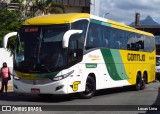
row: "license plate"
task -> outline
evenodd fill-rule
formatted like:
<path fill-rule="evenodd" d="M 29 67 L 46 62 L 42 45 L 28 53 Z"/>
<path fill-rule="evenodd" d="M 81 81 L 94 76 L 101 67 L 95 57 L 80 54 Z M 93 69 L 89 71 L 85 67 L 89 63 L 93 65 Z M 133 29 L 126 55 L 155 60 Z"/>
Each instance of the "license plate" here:
<path fill-rule="evenodd" d="M 40 93 L 40 89 L 34 88 L 32 88 L 31 91 L 31 93 L 35 93 L 36 94 Z"/>

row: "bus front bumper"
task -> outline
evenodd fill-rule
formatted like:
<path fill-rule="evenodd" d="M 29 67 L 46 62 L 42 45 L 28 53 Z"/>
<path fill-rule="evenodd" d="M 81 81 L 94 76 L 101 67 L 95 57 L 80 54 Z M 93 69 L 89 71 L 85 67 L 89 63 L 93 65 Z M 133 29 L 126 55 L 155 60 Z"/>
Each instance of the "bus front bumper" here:
<path fill-rule="evenodd" d="M 13 86 L 15 92 L 27 93 L 40 94 L 65 94 L 69 93 L 66 91 L 68 90 L 67 87 L 68 83 L 66 82 L 69 82 L 65 79 L 61 80 L 62 81 L 58 81 L 46 84 L 38 84 L 40 85 L 29 84 L 22 82 L 19 80 L 15 80 L 14 78 L 13 83 L 14 88 Z"/>

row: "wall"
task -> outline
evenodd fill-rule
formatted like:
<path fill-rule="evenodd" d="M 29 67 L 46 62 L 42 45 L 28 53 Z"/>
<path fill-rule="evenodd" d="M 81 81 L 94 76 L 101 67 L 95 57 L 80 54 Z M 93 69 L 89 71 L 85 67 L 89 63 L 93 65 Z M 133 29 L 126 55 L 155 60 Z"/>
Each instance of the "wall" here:
<path fill-rule="evenodd" d="M 2 66 L 3 62 L 7 62 L 7 64 L 11 72 L 13 73 L 13 56 L 9 50 L 4 48 L 0 48 L 0 69 Z M 13 80 L 10 80 L 8 86 L 9 84 L 8 90 L 12 90 L 13 88 L 12 84 L 13 86 L 12 81 Z M 1 86 L 1 80 L 0 82 L 0 88 Z"/>

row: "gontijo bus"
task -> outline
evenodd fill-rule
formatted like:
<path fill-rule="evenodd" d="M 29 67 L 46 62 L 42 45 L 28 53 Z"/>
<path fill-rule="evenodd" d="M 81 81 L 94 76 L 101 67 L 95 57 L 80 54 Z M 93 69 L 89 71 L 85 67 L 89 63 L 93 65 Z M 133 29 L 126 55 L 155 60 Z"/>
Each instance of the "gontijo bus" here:
<path fill-rule="evenodd" d="M 58 14 L 42 16 L 37 17 L 26 20 L 21 27 L 18 33 L 14 59 L 14 67 L 15 71 L 14 84 L 14 90 L 18 92 L 31 93 L 35 93 L 41 96 L 45 97 L 51 94 L 63 94 L 78 93 L 83 98 L 91 98 L 94 94 L 96 90 L 107 88 L 111 88 L 132 85 L 137 90 L 144 89 L 145 84 L 155 80 L 155 40 L 153 35 L 146 32 L 140 31 L 120 23 L 83 13 L 71 13 L 69 14 Z"/>

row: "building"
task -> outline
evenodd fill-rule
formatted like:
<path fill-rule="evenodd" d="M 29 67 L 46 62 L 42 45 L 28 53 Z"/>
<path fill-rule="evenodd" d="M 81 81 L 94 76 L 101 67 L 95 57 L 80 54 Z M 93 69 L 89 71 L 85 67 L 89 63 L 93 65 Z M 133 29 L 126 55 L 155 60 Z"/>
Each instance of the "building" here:
<path fill-rule="evenodd" d="M 58 3 L 60 3 L 64 5 L 66 9 L 66 13 L 75 12 L 79 12 L 90 13 L 90 0 L 54 0 Z"/>
<path fill-rule="evenodd" d="M 155 35 L 156 36 L 160 36 L 160 24 L 154 21 L 151 16 L 147 16 L 145 20 L 140 20 L 140 13 L 136 13 L 135 18 L 135 22 L 131 23 L 131 25 L 129 25 L 137 29 L 144 31 L 149 32 Z"/>
<path fill-rule="evenodd" d="M 64 5 L 66 10 L 66 14 L 67 13 L 73 12 L 71 13 L 77 12 L 90 13 L 90 4 L 92 0 L 54 0 L 54 2 L 59 3 Z M 13 0 L 7 0 L 5 4 L 7 4 L 8 9 L 11 10 L 15 10 L 19 8 L 19 3 L 15 3 L 11 2 Z M 2 6 L 4 3 L 5 2 L 0 2 L 0 6 Z"/>
<path fill-rule="evenodd" d="M 8 10 L 19 10 L 20 8 L 20 4 L 18 3 L 8 3 L 7 6 Z"/>
<path fill-rule="evenodd" d="M 134 22 L 129 26 L 131 26 L 137 29 L 148 32 L 152 33 L 155 37 L 156 47 L 156 54 L 159 55 L 160 55 L 160 24 L 156 22 L 149 16 L 148 15 L 146 19 L 142 21 L 141 19 L 140 21 L 140 13 L 136 13 L 135 18 L 135 22 Z M 145 23 L 141 23 L 145 21 L 146 21 Z"/>
<path fill-rule="evenodd" d="M 65 7 L 66 13 L 72 13 L 76 12 L 77 14 L 77 12 L 82 13 L 89 13 L 99 16 L 99 10 L 100 0 L 53 0 L 53 2 L 59 3 L 64 5 Z M 11 3 L 12 0 L 6 0 L 6 2 L 8 5 L 8 9 L 10 10 L 14 10 L 18 8 L 19 8 L 19 4 L 15 3 Z M 25 4 L 27 0 L 23 0 L 23 1 Z"/>

